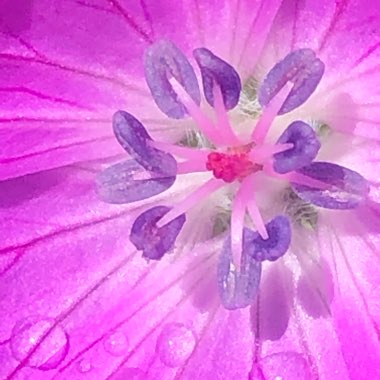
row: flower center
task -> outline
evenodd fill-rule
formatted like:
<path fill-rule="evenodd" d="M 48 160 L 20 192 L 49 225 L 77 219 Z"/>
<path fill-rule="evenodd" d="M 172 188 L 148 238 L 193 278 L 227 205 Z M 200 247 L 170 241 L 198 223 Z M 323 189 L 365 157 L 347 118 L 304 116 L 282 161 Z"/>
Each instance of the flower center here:
<path fill-rule="evenodd" d="M 262 170 L 263 166 L 255 163 L 251 160 L 248 153 L 244 151 L 240 151 L 242 152 L 230 153 L 211 152 L 207 157 L 206 168 L 213 172 L 214 177 L 228 183 L 234 182 L 236 180 L 240 181 L 252 174 L 260 170 Z M 238 150 L 244 150 L 239 148 Z"/>
<path fill-rule="evenodd" d="M 235 192 L 230 213 L 230 230 L 219 258 L 218 271 L 218 286 L 223 305 L 228 309 L 242 308 L 251 304 L 257 294 L 260 281 L 262 262 L 277 260 L 287 252 L 290 245 L 292 231 L 289 216 L 279 215 L 265 221 L 255 197 L 260 188 L 258 171 L 269 177 L 285 181 L 295 194 L 306 203 L 330 209 L 352 209 L 361 204 L 368 194 L 368 184 L 360 174 L 335 164 L 315 161 L 321 145 L 315 130 L 302 120 L 294 120 L 275 141 L 268 142 L 268 132 L 275 117 L 291 111 L 303 104 L 312 94 L 318 85 L 324 73 L 324 65 L 311 49 L 301 49 L 290 53 L 273 67 L 262 82 L 257 93 L 262 112 L 246 144 L 235 131 L 230 122 L 228 112 L 238 105 L 242 88 L 239 76 L 234 68 L 205 48 L 196 49 L 193 53 L 202 77 L 204 97 L 215 112 L 215 122 L 201 109 L 201 98 L 197 78 L 192 66 L 183 53 L 171 41 L 160 41 L 148 48 L 145 58 L 145 71 L 147 82 L 157 106 L 170 118 L 178 119 L 190 116 L 201 132 L 216 148 L 197 149 L 153 140 L 144 127 L 135 117 L 124 111 L 118 111 L 113 117 L 113 126 L 116 138 L 133 159 L 125 163 L 119 163 L 101 173 L 98 179 L 101 197 L 112 203 L 127 203 L 152 197 L 170 188 L 178 177 L 198 172 L 212 172 L 208 179 L 195 190 L 170 206 L 157 205 L 143 212 L 134 222 L 129 239 L 147 259 L 158 260 L 172 249 L 186 220 L 188 211 L 224 187 L 230 192 Z M 233 182 L 237 182 L 237 186 L 228 186 Z M 264 188 L 265 194 L 271 189 Z"/>

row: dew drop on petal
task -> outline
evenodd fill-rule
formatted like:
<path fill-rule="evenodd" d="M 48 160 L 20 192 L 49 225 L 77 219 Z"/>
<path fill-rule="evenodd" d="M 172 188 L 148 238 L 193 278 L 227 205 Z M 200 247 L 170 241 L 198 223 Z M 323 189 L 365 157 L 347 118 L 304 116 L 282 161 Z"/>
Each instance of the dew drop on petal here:
<path fill-rule="evenodd" d="M 168 367 L 177 367 L 181 365 L 191 356 L 196 344 L 196 338 L 193 331 L 181 323 L 169 323 L 164 326 L 158 338 L 156 346 L 156 351 L 161 361 Z"/>
<path fill-rule="evenodd" d="M 250 380 L 262 380 L 266 379 L 281 380 L 311 380 L 311 374 L 310 367 L 303 355 L 298 353 L 288 351 L 290 352 L 281 352 L 263 357 L 254 367 L 250 375 Z"/>
<path fill-rule="evenodd" d="M 86 373 L 92 370 L 92 366 L 91 362 L 87 359 L 83 359 L 79 361 L 77 365 L 78 371 L 82 373 Z"/>
<path fill-rule="evenodd" d="M 123 333 L 119 331 L 115 331 L 106 336 L 103 342 L 104 349 L 109 353 L 113 355 L 118 356 L 125 354 L 128 348 L 129 344 L 128 340 L 124 333 Z"/>
<path fill-rule="evenodd" d="M 42 318 L 39 316 L 33 316 L 20 320 L 13 329 L 10 341 L 10 345 L 13 356 L 20 362 L 27 358 L 26 365 L 32 367 L 42 370 L 48 370 L 56 368 L 62 362 L 66 356 L 69 348 L 69 343 L 68 336 L 61 326 L 54 326 L 54 320 L 47 318 Z"/>
<path fill-rule="evenodd" d="M 111 376 L 110 375 L 109 380 L 147 380 L 146 373 L 142 370 L 138 368 L 127 367 L 121 369 Z"/>

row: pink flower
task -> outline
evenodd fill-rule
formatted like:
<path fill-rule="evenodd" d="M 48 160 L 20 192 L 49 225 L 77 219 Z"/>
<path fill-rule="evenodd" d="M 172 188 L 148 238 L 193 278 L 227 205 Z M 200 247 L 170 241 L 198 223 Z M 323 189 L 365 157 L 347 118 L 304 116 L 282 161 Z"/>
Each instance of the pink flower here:
<path fill-rule="evenodd" d="M 379 183 L 380 98 L 379 85 L 380 9 L 370 1 L 197 1 L 35 0 L 31 2 L 4 0 L 0 7 L 1 112 L 0 189 L 1 238 L 0 271 L 0 379 L 223 379 L 249 380 L 370 379 L 380 378 L 379 237 L 380 228 Z"/>

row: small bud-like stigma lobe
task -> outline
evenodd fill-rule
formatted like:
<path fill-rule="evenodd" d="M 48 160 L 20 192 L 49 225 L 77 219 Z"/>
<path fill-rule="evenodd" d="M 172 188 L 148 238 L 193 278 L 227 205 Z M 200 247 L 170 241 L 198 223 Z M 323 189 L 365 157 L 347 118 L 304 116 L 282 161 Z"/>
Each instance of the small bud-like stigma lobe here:
<path fill-rule="evenodd" d="M 317 58 L 314 52 L 310 49 L 300 49 L 290 53 L 282 60 L 275 65 L 269 72 L 265 78 L 259 90 L 259 102 L 263 107 L 268 105 L 270 102 L 289 81 L 293 83 L 293 87 L 278 113 L 279 115 L 287 113 L 302 105 L 311 95 L 315 90 L 323 76 L 325 67 L 323 62 Z"/>
<path fill-rule="evenodd" d="M 172 155 L 157 149 L 149 145 L 149 141 L 152 140 L 145 128 L 134 116 L 124 111 L 117 111 L 113 117 L 113 127 L 114 133 L 118 141 L 125 150 L 142 166 L 147 170 L 154 173 L 169 176 L 176 176 L 177 166 L 176 161 Z"/>
<path fill-rule="evenodd" d="M 214 106 L 214 86 L 217 85 L 220 87 L 224 105 L 227 110 L 233 109 L 238 103 L 241 90 L 241 81 L 239 76 L 235 69 L 229 64 L 215 55 L 209 50 L 205 48 L 198 48 L 193 51 L 193 55 L 197 62 L 201 71 L 204 92 L 207 102 L 212 106 Z"/>
<path fill-rule="evenodd" d="M 281 174 L 287 173 L 291 171 L 297 170 L 311 163 L 317 155 L 321 145 L 315 132 L 309 125 L 301 121 L 296 121 L 291 123 L 279 138 L 276 144 L 283 144 L 292 143 L 293 147 L 290 149 L 274 155 L 274 161 L 273 166 L 275 171 Z"/>
<path fill-rule="evenodd" d="M 195 73 L 190 63 L 182 51 L 171 42 L 167 40 L 161 40 L 150 46 L 146 51 L 144 59 L 145 77 L 153 98 L 161 111 L 171 118 L 178 119 L 184 118 L 187 114 L 186 108 L 180 101 L 169 80 L 174 77 L 196 104 L 200 105 L 200 91 Z"/>
<path fill-rule="evenodd" d="M 306 201 L 314 204 L 318 206 L 330 209 L 353 209 L 357 207 L 365 201 L 369 192 L 369 186 L 367 181 L 358 173 L 354 171 L 336 164 L 325 162 L 314 162 L 309 165 L 304 167 L 298 171 L 302 174 L 325 183 L 332 186 L 326 189 L 319 189 L 303 185 L 292 183 L 292 187 L 299 197 Z"/>
<path fill-rule="evenodd" d="M 164 206 L 156 206 L 144 212 L 137 217 L 132 227 L 130 235 L 130 241 L 135 245 L 137 249 L 143 251 L 143 257 L 154 260 L 158 260 L 162 258 L 164 254 L 171 250 L 174 246 L 175 241 L 186 220 L 185 213 L 179 216 L 162 227 L 157 227 L 157 223 L 171 208 Z"/>
<path fill-rule="evenodd" d="M 278 215 L 268 223 L 265 225 L 267 230 L 268 238 L 264 240 L 258 232 L 253 233 L 247 243 L 248 247 L 247 251 L 248 255 L 252 256 L 256 261 L 262 261 L 266 260 L 273 261 L 277 260 L 285 254 L 289 248 L 291 240 L 291 227 L 289 219 L 283 215 Z"/>

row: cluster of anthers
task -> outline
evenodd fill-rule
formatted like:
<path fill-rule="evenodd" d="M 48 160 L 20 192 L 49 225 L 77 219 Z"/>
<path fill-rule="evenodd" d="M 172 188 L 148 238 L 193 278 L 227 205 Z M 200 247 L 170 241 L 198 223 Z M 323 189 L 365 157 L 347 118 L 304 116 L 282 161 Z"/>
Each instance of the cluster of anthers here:
<path fill-rule="evenodd" d="M 215 117 L 213 121 L 200 108 L 201 96 L 196 75 L 193 68 L 183 52 L 170 41 L 162 40 L 147 48 L 144 61 L 146 80 L 157 106 L 170 118 L 178 119 L 190 116 L 201 133 L 211 143 L 206 146 L 193 148 L 189 146 L 153 140 L 141 122 L 125 111 L 117 111 L 113 118 L 113 130 L 118 141 L 129 154 L 131 159 L 108 168 L 101 173 L 98 179 L 99 193 L 104 200 L 111 203 L 129 203 L 149 198 L 165 191 L 173 185 L 177 176 L 198 172 L 210 173 L 208 180 L 181 201 L 170 206 L 158 205 L 148 209 L 136 218 L 130 232 L 130 240 L 146 259 L 159 260 L 174 247 L 175 242 L 186 221 L 187 212 L 215 192 L 225 186 L 232 186 L 236 190 L 231 211 L 228 235 L 219 257 L 217 282 L 222 303 L 228 309 L 242 308 L 252 304 L 258 292 L 263 260 L 276 261 L 288 251 L 291 240 L 292 227 L 288 215 L 278 215 L 268 221 L 264 220 L 256 200 L 256 180 L 258 175 L 272 177 L 287 182 L 297 196 L 309 204 L 331 209 L 354 209 L 366 199 L 369 189 L 367 182 L 359 173 L 333 163 L 315 161 L 321 145 L 317 134 L 313 128 L 303 121 L 296 120 L 286 128 L 275 143 L 268 143 L 266 138 L 270 127 L 277 115 L 288 113 L 303 104 L 316 89 L 324 73 L 324 65 L 311 49 L 300 49 L 290 53 L 270 70 L 258 89 L 258 100 L 262 109 L 261 115 L 248 139 L 244 139 L 236 133 L 229 120 L 227 112 L 237 106 L 242 89 L 240 77 L 232 66 L 205 48 L 194 49 L 193 55 L 199 67 L 202 80 L 204 97 L 215 111 Z"/>

